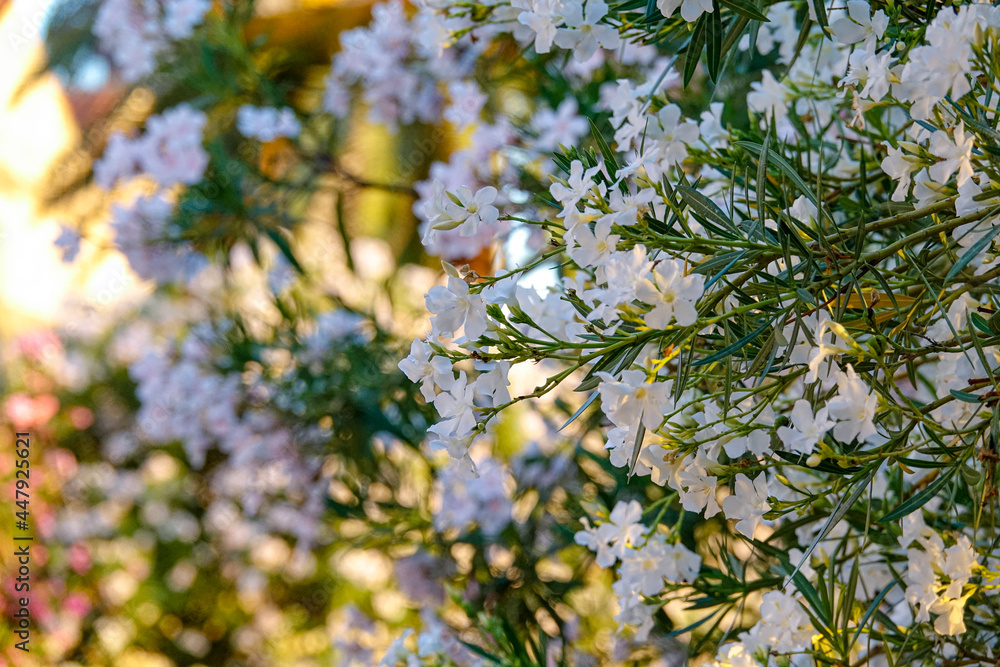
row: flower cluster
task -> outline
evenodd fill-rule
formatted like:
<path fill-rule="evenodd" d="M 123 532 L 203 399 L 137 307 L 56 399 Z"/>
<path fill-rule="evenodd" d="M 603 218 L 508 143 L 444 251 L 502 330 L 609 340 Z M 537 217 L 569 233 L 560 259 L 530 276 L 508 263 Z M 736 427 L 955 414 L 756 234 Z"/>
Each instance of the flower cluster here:
<path fill-rule="evenodd" d="M 112 134 L 103 155 L 94 165 L 94 179 L 102 187 L 109 190 L 119 181 L 142 175 L 150 176 L 161 188 L 169 188 L 179 184 L 192 185 L 201 179 L 209 160 L 208 154 L 202 146 L 202 139 L 207 119 L 204 113 L 187 104 L 182 104 L 147 119 L 145 132 L 138 137 L 130 138 L 119 132 Z"/>
<path fill-rule="evenodd" d="M 238 129 L 244 136 L 257 139 L 264 142 L 273 141 L 279 138 L 296 138 L 301 130 L 301 124 L 295 116 L 294 110 L 287 108 L 277 109 L 270 107 L 258 107 L 251 105 L 243 105 L 238 109 L 236 121 Z"/>
<path fill-rule="evenodd" d="M 100 4 L 93 27 L 94 35 L 99 39 L 101 50 L 107 54 L 126 81 L 135 82 L 152 73 L 156 68 L 159 58 L 169 51 L 173 43 L 190 37 L 196 27 L 200 25 L 212 4 L 207 0 L 168 0 L 162 1 L 128 0 L 109 0 Z"/>

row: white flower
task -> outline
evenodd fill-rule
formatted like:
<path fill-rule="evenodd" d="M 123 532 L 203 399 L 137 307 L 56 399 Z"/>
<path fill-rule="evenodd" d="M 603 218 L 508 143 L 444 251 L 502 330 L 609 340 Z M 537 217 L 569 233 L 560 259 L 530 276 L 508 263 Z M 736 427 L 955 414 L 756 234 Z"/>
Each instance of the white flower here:
<path fill-rule="evenodd" d="M 794 405 L 791 415 L 792 427 L 783 426 L 778 428 L 778 435 L 782 442 L 788 449 L 804 454 L 810 454 L 821 440 L 825 433 L 835 426 L 835 422 L 828 418 L 828 408 L 819 408 L 814 417 L 812 409 L 808 401 L 800 399 Z"/>
<path fill-rule="evenodd" d="M 643 513 L 641 505 L 637 501 L 633 500 L 629 502 L 619 501 L 611 512 L 608 521 L 601 524 L 596 528 L 592 528 L 585 518 L 583 522 L 585 529 L 576 533 L 575 541 L 597 553 L 596 562 L 601 567 L 609 567 L 625 555 L 630 546 L 638 542 L 645 531 L 645 526 L 639 522 Z"/>
<path fill-rule="evenodd" d="M 815 223 L 818 218 L 818 208 L 812 201 L 802 194 L 796 199 L 788 210 L 788 214 L 796 220 L 805 223 Z"/>
<path fill-rule="evenodd" d="M 839 88 L 848 85 L 862 88 L 859 93 L 860 97 L 878 101 L 882 99 L 889 91 L 892 74 L 890 70 L 891 52 L 886 52 L 881 55 L 875 55 L 863 49 L 859 48 L 853 51 L 849 59 L 849 68 L 845 77 L 838 84 Z"/>
<path fill-rule="evenodd" d="M 768 494 L 765 474 L 761 473 L 752 482 L 744 473 L 738 473 L 735 479 L 735 493 L 725 498 L 722 504 L 723 511 L 727 519 L 737 519 L 736 530 L 751 539 L 760 523 L 762 516 L 771 509 L 767 501 Z"/>
<path fill-rule="evenodd" d="M 619 571 L 623 586 L 636 593 L 649 596 L 659 593 L 663 588 L 664 578 L 667 573 L 665 568 L 666 564 L 662 553 L 666 545 L 659 539 L 650 539 L 641 549 L 630 549 L 622 557 L 622 561 Z"/>
<path fill-rule="evenodd" d="M 583 268 L 589 268 L 605 265 L 610 259 L 617 246 L 620 236 L 610 233 L 612 225 L 610 220 L 602 219 L 596 223 L 593 231 L 586 225 L 580 225 L 573 231 L 572 238 L 578 245 L 573 246 L 567 245 L 567 252 L 577 265 Z"/>
<path fill-rule="evenodd" d="M 425 300 L 427 309 L 434 315 L 431 320 L 434 335 L 453 337 L 458 330 L 464 326 L 465 336 L 473 340 L 479 338 L 487 329 L 485 303 L 480 295 L 470 293 L 469 285 L 462 279 L 449 275 L 447 286 L 435 286 L 428 293 Z"/>
<path fill-rule="evenodd" d="M 786 98 L 787 92 L 785 86 L 777 81 L 770 70 L 764 69 L 760 82 L 751 83 L 751 91 L 747 96 L 747 104 L 751 111 L 764 114 L 769 123 L 773 117 L 777 123 L 784 119 L 788 112 Z"/>
<path fill-rule="evenodd" d="M 682 327 L 694 324 L 697 319 L 697 311 L 695 305 L 704 292 L 704 277 L 699 274 L 684 275 L 684 264 L 680 260 L 669 259 L 659 261 L 653 271 L 654 282 L 644 277 L 637 285 L 637 298 L 653 306 L 643 319 L 650 328 L 664 329 L 673 321 Z"/>
<path fill-rule="evenodd" d="M 449 221 L 436 224 L 434 228 L 440 230 L 458 227 L 461 235 L 465 237 L 472 237 L 478 232 L 480 224 L 491 225 L 497 221 L 499 213 L 498 209 L 491 204 L 496 200 L 498 192 L 496 188 L 492 186 L 483 187 L 473 194 L 471 189 L 466 186 L 460 186 L 455 193 L 458 203 L 452 202 L 446 204 L 445 209 Z"/>
<path fill-rule="evenodd" d="M 934 535 L 933 529 L 929 528 L 924 521 L 922 510 L 917 510 L 901 518 L 901 525 L 902 533 L 898 540 L 899 546 L 905 548 L 915 541 L 924 544 L 926 539 Z"/>
<path fill-rule="evenodd" d="M 562 145 L 572 146 L 589 131 L 589 124 L 587 120 L 578 114 L 578 105 L 576 99 L 569 98 L 562 101 L 556 110 L 543 109 L 536 114 L 534 124 L 539 136 L 535 144 L 535 148 L 540 151 L 551 151 Z"/>
<path fill-rule="evenodd" d="M 460 435 L 446 435 L 442 436 L 432 432 L 432 436 L 428 439 L 428 445 L 433 449 L 446 451 L 451 458 L 458 460 L 468 457 L 469 447 L 473 439 L 474 433 L 467 433 Z"/>
<path fill-rule="evenodd" d="M 508 376 L 511 366 L 511 362 L 506 360 L 496 361 L 475 361 L 474 366 L 480 373 L 476 380 L 476 390 L 479 395 L 490 398 L 495 406 L 504 404 L 512 400 L 508 391 L 509 383 Z"/>
<path fill-rule="evenodd" d="M 935 590 L 937 579 L 934 572 L 930 553 L 917 549 L 908 549 L 907 554 L 908 561 L 907 570 L 907 577 L 906 600 L 919 609 L 915 619 L 918 622 L 930 620 L 929 610 L 938 600 Z"/>
<path fill-rule="evenodd" d="M 482 110 L 487 100 L 487 96 L 474 81 L 453 81 L 448 84 L 450 103 L 443 113 L 444 119 L 452 123 L 459 129 L 463 129 L 478 121 Z"/>
<path fill-rule="evenodd" d="M 808 358 L 809 371 L 805 378 L 805 382 L 810 384 L 820 379 L 830 378 L 832 371 L 829 364 L 824 368 L 824 362 L 829 358 L 834 359 L 841 354 L 848 353 L 849 349 L 835 345 L 830 320 L 825 317 L 818 322 L 814 335 L 815 345 L 810 347 Z"/>
<path fill-rule="evenodd" d="M 919 165 L 904 155 L 901 148 L 894 148 L 886 142 L 888 154 L 881 162 L 881 169 L 894 180 L 899 181 L 892 195 L 892 201 L 902 201 L 906 199 L 911 181 L 911 173 L 919 169 Z"/>
<path fill-rule="evenodd" d="M 630 428 L 641 422 L 650 431 L 657 429 L 663 421 L 665 415 L 672 403 L 670 393 L 673 381 L 655 381 L 647 382 L 645 372 L 637 370 L 622 371 L 620 380 L 616 380 L 611 374 L 604 372 L 595 373 L 603 380 L 598 386 L 603 409 L 611 421 L 618 426 Z"/>
<path fill-rule="evenodd" d="M 205 15 L 211 7 L 211 0 L 170 0 L 165 3 L 164 30 L 172 38 L 178 40 L 190 37 L 195 27 L 202 23 Z"/>
<path fill-rule="evenodd" d="M 852 44 L 866 40 L 865 50 L 874 52 L 874 44 L 877 39 L 881 39 L 888 25 L 889 19 L 883 10 L 879 10 L 872 16 L 869 4 L 864 0 L 850 0 L 847 4 L 849 17 L 841 17 L 834 21 L 830 27 L 838 41 L 845 44 Z"/>
<path fill-rule="evenodd" d="M 466 374 L 463 370 L 450 389 L 437 394 L 433 401 L 435 407 L 442 420 L 429 429 L 442 437 L 455 436 L 463 436 L 471 432 L 476 425 L 476 419 L 474 409 L 474 399 L 476 388 L 475 382 L 469 384 Z"/>
<path fill-rule="evenodd" d="M 929 167 L 928 172 L 933 180 L 939 183 L 945 183 L 957 169 L 957 185 L 962 186 L 967 180 L 971 178 L 974 172 L 971 160 L 974 138 L 972 134 L 964 134 L 964 121 L 955 126 L 953 134 L 954 140 L 944 130 L 938 130 L 933 133 L 928 150 L 932 154 L 943 160 Z"/>
<path fill-rule="evenodd" d="M 555 181 L 550 187 L 550 193 L 564 208 L 563 216 L 570 209 L 574 209 L 577 203 L 595 187 L 593 176 L 599 171 L 599 167 L 593 167 L 584 171 L 582 161 L 574 160 L 571 164 L 571 170 L 566 185 Z"/>
<path fill-rule="evenodd" d="M 574 2 L 564 8 L 563 15 L 565 27 L 558 29 L 554 39 L 555 43 L 563 49 L 573 49 L 575 61 L 584 62 L 593 57 L 599 47 L 607 49 L 617 49 L 621 42 L 618 31 L 614 26 L 598 23 L 608 12 L 608 5 L 602 0 L 588 0 L 586 7 L 586 16 L 584 16 L 584 2 Z"/>
<path fill-rule="evenodd" d="M 204 113 L 185 103 L 164 111 L 161 115 L 151 117 L 147 120 L 146 131 L 140 141 L 139 160 L 142 170 L 158 181 L 161 186 L 168 187 L 178 184 L 190 185 L 200 181 L 210 158 L 202 145 L 202 134 L 208 118 Z"/>
<path fill-rule="evenodd" d="M 972 576 L 973 567 L 977 564 L 978 558 L 968 537 L 960 535 L 955 545 L 944 550 L 944 562 L 942 567 L 943 573 L 951 579 L 944 596 L 951 598 L 960 598 L 962 594 L 962 589 Z"/>
<path fill-rule="evenodd" d="M 115 131 L 109 138 L 101 158 L 95 161 L 93 169 L 94 181 L 101 187 L 105 189 L 111 189 L 119 179 L 132 177 L 140 171 L 140 147 L 139 142 L 130 140 L 121 131 Z"/>
<path fill-rule="evenodd" d="M 661 109 L 656 115 L 657 124 L 651 123 L 648 132 L 648 136 L 657 140 L 657 145 L 660 168 L 664 170 L 675 164 L 680 164 L 688 155 L 687 146 L 696 142 L 699 136 L 698 124 L 688 121 L 681 122 L 681 110 L 676 104 L 669 104 Z"/>
<path fill-rule="evenodd" d="M 930 611 L 938 615 L 934 623 L 934 628 L 938 635 L 951 636 L 963 634 L 967 629 L 964 620 L 964 609 L 966 603 L 971 594 L 963 597 L 951 598 L 944 597 L 936 600 L 930 605 Z"/>
<path fill-rule="evenodd" d="M 454 383 L 454 370 L 451 362 L 446 356 L 434 356 L 431 346 L 426 342 L 418 338 L 412 342 L 409 355 L 398 363 L 398 367 L 413 383 L 420 383 L 422 396 L 428 401 L 433 401 L 436 395 L 435 388 L 450 389 Z"/>
<path fill-rule="evenodd" d="M 831 399 L 828 405 L 829 415 L 838 421 L 833 430 L 833 435 L 841 442 L 847 444 L 856 438 L 860 441 L 866 441 L 877 433 L 873 421 L 878 405 L 878 398 L 870 393 L 870 389 L 855 372 L 852 366 L 848 364 L 847 373 L 837 372 L 838 395 Z"/>
<path fill-rule="evenodd" d="M 812 637 L 815 632 L 807 615 L 800 604 L 791 594 L 778 591 L 770 591 L 762 596 L 760 609 L 761 619 L 760 631 L 761 635 L 772 650 L 778 653 L 786 653 L 803 650 L 810 647 Z"/>
<path fill-rule="evenodd" d="M 701 513 L 703 509 L 706 520 L 721 512 L 721 508 L 717 500 L 717 478 L 708 474 L 706 470 L 699 462 L 703 453 L 700 450 L 698 455 L 688 464 L 677 474 L 678 482 L 683 487 L 680 494 L 683 508 L 691 512 Z"/>
<path fill-rule="evenodd" d="M 686 21 L 690 23 L 695 21 L 704 13 L 711 13 L 713 10 L 713 4 L 712 0 L 657 0 L 657 7 L 664 17 L 670 17 L 679 5 L 681 8 L 681 17 Z"/>
<path fill-rule="evenodd" d="M 696 577 L 701 564 L 701 558 L 681 545 L 668 545 L 663 535 L 654 535 L 641 548 L 628 550 L 623 556 L 619 572 L 624 586 L 632 591 L 648 596 L 654 595 L 662 591 L 664 579 L 672 582 L 691 581 Z"/>
<path fill-rule="evenodd" d="M 244 136 L 257 139 L 263 142 L 269 142 L 281 137 L 293 138 L 298 136 L 301 130 L 301 125 L 292 109 L 288 108 L 277 109 L 269 107 L 256 107 L 252 105 L 242 105 L 237 112 L 237 128 Z"/>
<path fill-rule="evenodd" d="M 709 110 L 703 111 L 700 116 L 699 133 L 701 137 L 707 145 L 713 148 L 720 148 L 725 147 L 728 143 L 729 134 L 726 128 L 722 123 L 722 114 L 724 107 L 724 103 L 720 102 L 712 102 L 709 106 Z"/>
<path fill-rule="evenodd" d="M 557 33 L 557 27 L 561 24 L 562 20 L 560 13 L 562 6 L 558 0 L 530 0 L 526 2 L 513 2 L 513 6 L 523 9 L 518 16 L 518 22 L 535 32 L 534 47 L 537 54 L 544 54 L 549 52 Z"/>

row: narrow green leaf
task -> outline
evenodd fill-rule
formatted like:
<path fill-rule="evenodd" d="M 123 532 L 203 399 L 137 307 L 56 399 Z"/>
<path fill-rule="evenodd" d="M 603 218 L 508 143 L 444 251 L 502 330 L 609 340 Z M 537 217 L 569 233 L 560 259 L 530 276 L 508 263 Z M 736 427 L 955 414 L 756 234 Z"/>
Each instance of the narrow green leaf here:
<path fill-rule="evenodd" d="M 758 155 L 758 168 L 756 178 L 756 185 L 757 213 L 759 226 L 761 230 L 765 229 L 765 223 L 766 171 L 767 157 L 770 153 L 770 149 L 771 133 L 768 131 L 760 148 L 760 152 Z"/>
<path fill-rule="evenodd" d="M 970 320 L 975 327 L 987 335 L 994 335 L 994 332 L 989 327 L 987 320 L 974 311 L 970 311 L 969 316 Z"/>
<path fill-rule="evenodd" d="M 739 350 L 766 330 L 771 324 L 773 320 L 768 320 L 752 332 L 742 338 L 707 357 L 698 360 L 692 363 L 692 367 L 698 367 L 706 365 L 731 355 Z"/>
<path fill-rule="evenodd" d="M 754 4 L 745 0 L 719 0 L 720 3 L 740 15 L 753 20 L 765 22 L 769 22 L 767 16 Z"/>
<path fill-rule="evenodd" d="M 283 255 L 287 260 L 296 270 L 300 274 L 304 274 L 304 270 L 294 255 L 288 240 L 277 230 L 268 228 L 263 229 L 267 235 L 278 247 Z"/>
<path fill-rule="evenodd" d="M 706 41 L 707 19 L 703 13 L 696 23 L 693 32 L 692 37 L 687 49 L 685 59 L 683 75 L 683 83 L 685 87 L 689 84 L 692 79 Z"/>
<path fill-rule="evenodd" d="M 735 224 L 722 210 L 715 202 L 696 190 L 686 185 L 677 185 L 676 190 L 680 195 L 685 204 L 702 219 L 710 220 L 722 228 L 730 230 L 739 237 L 738 229 Z"/>
<path fill-rule="evenodd" d="M 645 427 L 641 422 L 638 426 L 635 440 L 630 458 L 628 470 L 628 474 L 630 478 L 634 473 L 634 471 L 641 448 L 644 435 L 646 431 Z"/>
<path fill-rule="evenodd" d="M 949 393 L 953 397 L 960 401 L 968 403 L 981 403 L 982 399 L 980 396 L 972 393 L 952 389 Z"/>
<path fill-rule="evenodd" d="M 561 431 L 571 424 L 574 421 L 600 396 L 596 390 L 581 406 L 557 431 Z"/>
<path fill-rule="evenodd" d="M 733 254 L 737 255 L 731 259 L 728 263 L 709 280 L 705 283 L 704 290 L 707 290 L 719 280 L 726 275 L 729 270 L 745 255 L 746 250 L 744 250 Z"/>
<path fill-rule="evenodd" d="M 724 38 L 721 20 L 721 10 L 717 0 L 715 0 L 713 10 L 709 15 L 705 30 L 706 38 L 706 58 L 709 75 L 713 82 L 718 82 L 722 58 L 722 45 Z"/>
<path fill-rule="evenodd" d="M 816 16 L 817 23 L 824 29 L 828 26 L 828 20 L 824 3 L 825 0 L 809 0 Z"/>
<path fill-rule="evenodd" d="M 961 255 L 958 260 L 951 268 L 946 275 L 944 281 L 948 283 L 964 269 L 969 263 L 973 259 L 982 251 L 991 244 L 994 238 L 1000 231 L 1000 225 L 996 225 L 978 240 Z"/>
<path fill-rule="evenodd" d="M 768 151 L 766 157 L 766 161 L 773 164 L 782 171 L 811 202 L 816 205 L 822 215 L 827 215 L 821 203 L 816 195 L 806 183 L 790 163 L 781 156 L 772 151 Z M 737 141 L 737 145 L 749 151 L 759 159 L 763 151 L 761 145 L 754 142 L 746 141 Z"/>
<path fill-rule="evenodd" d="M 921 507 L 938 494 L 957 472 L 958 468 L 957 465 L 950 470 L 936 479 L 923 490 L 902 503 L 896 508 L 888 513 L 879 520 L 880 523 L 886 523 L 897 520 L 913 512 Z"/>
<path fill-rule="evenodd" d="M 880 466 L 883 461 L 879 461 L 871 466 L 869 471 L 855 487 L 851 494 L 842 498 L 835 511 L 829 518 L 823 529 L 814 539 L 802 557 L 792 576 L 794 576 L 808 560 L 815 548 L 830 532 L 860 497 Z"/>
<path fill-rule="evenodd" d="M 619 166 L 615 155 L 608 144 L 603 135 L 599 130 L 593 119 L 590 119 L 592 134 L 604 159 L 612 174 L 617 173 Z"/>
<path fill-rule="evenodd" d="M 811 294 L 802 288 L 797 288 L 796 291 L 797 296 L 804 302 L 814 306 L 816 302 L 812 294 Z"/>
<path fill-rule="evenodd" d="M 900 583 L 900 579 L 896 578 L 881 590 L 879 594 L 872 601 L 858 623 L 857 628 L 848 647 L 849 650 L 857 641 L 861 633 L 869 620 L 888 593 L 896 584 Z"/>
<path fill-rule="evenodd" d="M 699 627 L 710 620 L 721 611 L 725 609 L 720 609 L 709 614 L 687 626 L 673 631 L 665 635 L 668 637 L 675 637 L 686 633 Z M 691 607 L 686 608 L 690 609 Z"/>

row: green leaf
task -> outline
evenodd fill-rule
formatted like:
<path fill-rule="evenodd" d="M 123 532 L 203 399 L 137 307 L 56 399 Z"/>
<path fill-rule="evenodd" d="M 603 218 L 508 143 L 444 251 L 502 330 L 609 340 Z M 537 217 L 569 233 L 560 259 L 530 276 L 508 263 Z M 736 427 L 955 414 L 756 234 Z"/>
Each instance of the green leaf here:
<path fill-rule="evenodd" d="M 812 542 L 802 557 L 792 576 L 794 576 L 808 560 L 815 548 L 831 531 L 860 497 L 882 463 L 881 459 L 873 465 L 870 465 L 870 470 L 855 487 L 851 494 L 842 498 L 835 511 L 829 518 L 823 529 Z"/>
<path fill-rule="evenodd" d="M 896 508 L 888 513 L 878 520 L 881 523 L 885 523 L 895 521 L 913 512 L 921 507 L 938 494 L 957 472 L 958 468 L 957 465 L 950 470 L 936 479 L 923 490 L 902 503 Z"/>
<path fill-rule="evenodd" d="M 708 14 L 708 21 L 706 25 L 706 57 L 709 75 L 713 82 L 718 82 L 719 74 L 721 69 L 722 51 L 722 46 L 724 38 L 721 20 L 721 10 L 717 0 L 714 3 L 713 11 Z"/>
<path fill-rule="evenodd" d="M 691 273 L 709 274 L 721 269 L 724 271 L 733 264 L 733 260 L 737 260 L 748 251 L 744 250 L 738 250 L 716 255 L 695 266 L 691 269 Z"/>
<path fill-rule="evenodd" d="M 698 360 L 692 363 L 692 367 L 700 367 L 729 356 L 742 348 L 770 327 L 773 320 L 768 320 L 752 332 L 742 338 L 707 357 Z"/>
<path fill-rule="evenodd" d="M 761 12 L 759 8 L 752 3 L 745 0 L 719 0 L 720 3 L 740 15 L 753 20 L 765 22 L 770 22 L 765 14 Z"/>
<path fill-rule="evenodd" d="M 781 170 L 812 203 L 816 205 L 821 215 L 828 215 L 817 196 L 806 183 L 791 164 L 781 156 L 772 151 L 768 151 L 766 157 L 766 161 L 772 164 Z M 763 151 L 763 147 L 755 142 L 745 141 L 737 141 L 737 145 L 749 151 L 759 159 Z"/>
<path fill-rule="evenodd" d="M 489 661 L 494 664 L 501 665 L 507 665 L 508 663 L 504 658 L 488 653 L 482 648 L 476 645 L 460 639 L 459 641 L 469 650 L 475 654 Z"/>
<path fill-rule="evenodd" d="M 900 583 L 900 579 L 896 578 L 881 590 L 879 594 L 872 600 L 864 614 L 858 623 L 857 628 L 848 647 L 849 650 L 857 641 L 866 624 L 888 593 L 896 584 Z"/>
<path fill-rule="evenodd" d="M 757 203 L 757 213 L 759 228 L 762 230 L 766 228 L 765 221 L 766 216 L 765 211 L 766 189 L 766 171 L 767 157 L 770 153 L 770 147 L 771 135 L 770 130 L 765 136 L 758 155 L 758 167 L 755 186 Z"/>
<path fill-rule="evenodd" d="M 987 320 L 974 311 L 970 311 L 969 314 L 970 320 L 975 327 L 987 335 L 994 335 L 994 332 L 989 327 Z"/>
<path fill-rule="evenodd" d="M 699 627 L 713 618 L 721 611 L 726 611 L 721 609 L 708 614 L 702 618 L 687 626 L 673 631 L 665 635 L 668 637 L 675 637 L 686 633 Z M 691 610 L 691 607 L 686 608 Z M 714 604 L 710 606 L 716 606 Z"/>
<path fill-rule="evenodd" d="M 730 269 L 745 255 L 746 251 L 747 250 L 731 253 L 736 255 L 719 271 L 710 279 L 705 283 L 704 290 L 706 291 L 720 279 L 725 276 Z M 728 258 L 729 254 L 724 257 Z"/>
<path fill-rule="evenodd" d="M 817 22 L 824 30 L 828 25 L 828 20 L 825 7 L 824 0 L 809 0 L 812 7 L 815 13 Z"/>
<path fill-rule="evenodd" d="M 640 422 L 638 426 L 635 440 L 629 462 L 628 473 L 630 478 L 633 474 L 641 448 L 646 429 L 644 425 Z"/>
<path fill-rule="evenodd" d="M 593 119 L 590 119 L 592 134 L 605 161 L 609 167 L 612 174 L 617 173 L 619 166 L 617 162 L 616 157 L 602 134 L 599 130 Z"/>
<path fill-rule="evenodd" d="M 695 25 L 691 39 L 686 52 L 683 75 L 683 83 L 685 87 L 689 84 L 692 79 L 706 41 L 707 19 L 706 15 L 702 14 Z"/>
<path fill-rule="evenodd" d="M 811 305 L 815 305 L 816 303 L 815 299 L 812 294 L 811 294 L 802 288 L 796 288 L 796 293 L 799 299 L 806 303 Z"/>
<path fill-rule="evenodd" d="M 575 420 L 599 397 L 599 393 L 595 391 L 581 406 L 557 431 L 561 431 L 571 424 Z"/>
<path fill-rule="evenodd" d="M 696 190 L 686 185 L 677 185 L 676 190 L 680 195 L 685 204 L 700 218 L 711 221 L 724 229 L 728 229 L 739 237 L 738 229 L 734 223 L 715 202 Z"/>
<path fill-rule="evenodd" d="M 955 398 L 960 401 L 968 403 L 981 403 L 982 397 L 978 395 L 967 392 L 952 389 L 949 393 Z"/>
<path fill-rule="evenodd" d="M 992 243 L 993 239 L 1000 231 L 1000 225 L 996 225 L 978 240 L 961 255 L 958 260 L 951 268 L 945 276 L 945 283 L 949 282 L 963 270 L 969 263 L 977 255 Z"/>
<path fill-rule="evenodd" d="M 278 247 L 283 255 L 299 274 L 304 274 L 304 270 L 294 255 L 290 245 L 285 237 L 277 230 L 265 227 L 264 231 Z"/>

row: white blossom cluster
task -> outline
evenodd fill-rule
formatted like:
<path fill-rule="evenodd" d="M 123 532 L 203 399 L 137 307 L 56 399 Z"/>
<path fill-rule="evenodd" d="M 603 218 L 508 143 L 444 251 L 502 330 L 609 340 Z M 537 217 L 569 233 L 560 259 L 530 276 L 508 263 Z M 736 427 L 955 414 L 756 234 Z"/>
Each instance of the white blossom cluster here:
<path fill-rule="evenodd" d="M 169 109 L 158 115 L 151 116 L 146 122 L 145 133 L 132 139 L 118 131 L 111 135 L 102 157 L 94 165 L 94 180 L 101 188 L 110 189 L 118 182 L 142 175 L 150 177 L 162 188 L 170 188 L 179 184 L 190 185 L 200 181 L 208 163 L 208 155 L 202 145 L 202 139 L 207 119 L 204 113 L 185 103 Z"/>
<path fill-rule="evenodd" d="M 296 138 L 301 131 L 301 125 L 293 110 L 287 107 L 280 109 L 269 107 L 259 107 L 252 105 L 242 105 L 237 112 L 237 128 L 244 136 L 266 142 L 273 141 L 279 138 Z"/>
<path fill-rule="evenodd" d="M 401 1 L 374 4 L 371 25 L 343 32 L 339 35 L 340 51 L 334 56 L 331 69 L 326 79 L 323 108 L 335 116 L 346 116 L 350 109 L 351 87 L 357 85 L 371 120 L 393 127 L 418 121 L 434 122 L 444 114 L 459 125 L 475 121 L 484 99 L 478 94 L 474 83 L 464 80 L 471 74 L 478 50 L 474 48 L 442 48 L 448 31 L 433 12 L 418 10 L 412 18 L 408 17 Z M 447 110 L 443 87 L 453 96 L 451 107 Z"/>
<path fill-rule="evenodd" d="M 109 56 L 113 64 L 127 82 L 136 82 L 154 71 L 161 56 L 168 52 L 174 42 L 189 38 L 196 27 L 202 23 L 211 6 L 210 0 L 105 0 L 99 7 L 93 29 L 94 35 L 99 39 L 101 50 Z"/>
<path fill-rule="evenodd" d="M 170 223 L 174 207 L 174 189 L 179 185 L 191 185 L 201 180 L 209 161 L 209 155 L 201 144 L 207 115 L 187 104 L 181 104 L 147 119 L 144 133 L 131 139 L 119 131 L 111 135 L 102 157 L 94 163 L 94 180 L 100 187 L 110 190 L 118 184 L 140 176 L 152 179 L 158 190 L 156 194 L 137 197 L 128 204 L 116 203 L 112 205 L 112 227 L 117 245 L 128 258 L 133 269 L 141 278 L 167 282 L 182 280 L 196 273 L 204 258 L 187 243 L 180 240 Z"/>

